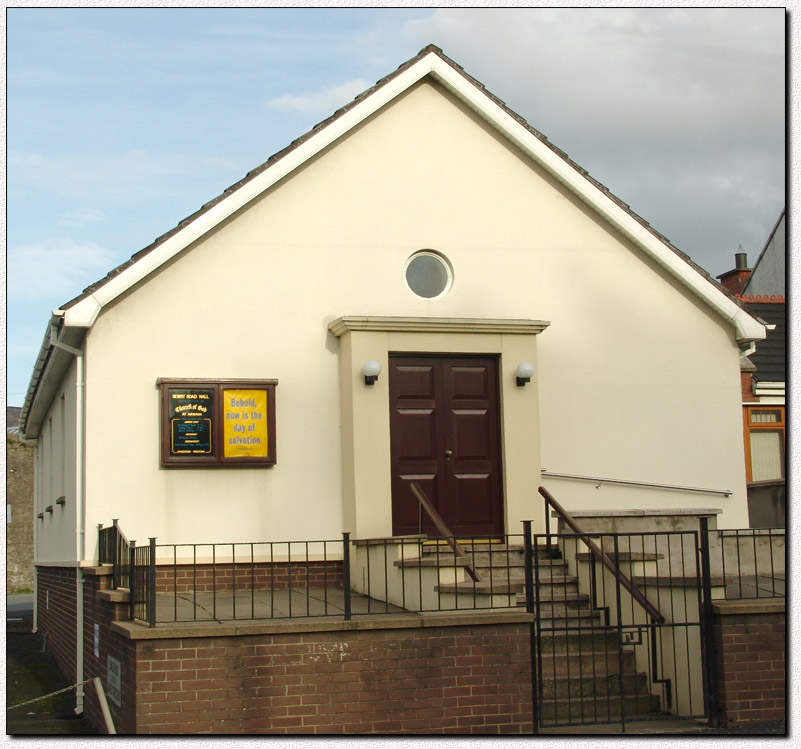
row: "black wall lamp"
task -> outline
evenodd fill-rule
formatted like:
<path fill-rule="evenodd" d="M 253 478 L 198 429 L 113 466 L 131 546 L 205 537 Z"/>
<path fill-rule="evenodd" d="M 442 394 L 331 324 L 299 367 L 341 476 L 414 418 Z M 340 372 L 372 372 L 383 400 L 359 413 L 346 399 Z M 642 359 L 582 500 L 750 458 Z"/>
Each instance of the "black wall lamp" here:
<path fill-rule="evenodd" d="M 381 366 L 379 362 L 375 360 L 369 360 L 364 364 L 363 371 L 365 385 L 373 385 L 381 372 Z"/>
<path fill-rule="evenodd" d="M 532 364 L 528 362 L 521 362 L 516 369 L 516 381 L 518 386 L 525 386 L 531 379 L 534 372 L 534 368 Z"/>

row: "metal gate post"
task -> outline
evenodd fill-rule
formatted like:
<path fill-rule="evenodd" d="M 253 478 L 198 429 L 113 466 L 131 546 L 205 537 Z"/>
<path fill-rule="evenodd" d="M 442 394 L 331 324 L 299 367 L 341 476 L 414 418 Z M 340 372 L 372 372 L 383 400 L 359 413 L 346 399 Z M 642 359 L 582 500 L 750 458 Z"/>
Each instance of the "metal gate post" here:
<path fill-rule="evenodd" d="M 712 627 L 712 611 L 710 557 L 708 517 L 700 517 L 700 547 L 702 582 L 702 606 L 699 612 L 702 631 L 702 661 L 704 673 L 703 681 L 705 688 L 705 703 L 709 717 L 708 724 L 716 728 L 719 724 L 719 713 L 717 695 L 716 657 Z"/>
<path fill-rule="evenodd" d="M 156 537 L 150 537 L 150 553 L 148 578 L 147 602 L 149 627 L 156 627 Z"/>
<path fill-rule="evenodd" d="M 535 612 L 534 592 L 533 559 L 531 529 L 531 521 L 523 521 L 524 529 L 524 559 L 525 581 L 526 612 L 532 616 L 529 624 L 530 646 L 531 688 L 532 718 L 532 734 L 539 734 L 539 716 L 537 666 L 537 657 L 535 644 L 536 638 L 536 622 L 533 616 Z"/>
<path fill-rule="evenodd" d="M 625 677 L 623 651 L 623 640 L 622 617 L 620 569 L 619 534 L 615 533 L 613 537 L 615 562 L 615 577 L 616 615 L 617 637 L 618 661 L 620 688 L 620 712 L 621 732 L 625 734 L 626 726 L 625 703 Z"/>
<path fill-rule="evenodd" d="M 344 596 L 344 617 L 345 621 L 351 620 L 351 596 L 350 573 L 350 532 L 343 532 L 343 574 Z"/>
<path fill-rule="evenodd" d="M 129 594 L 130 620 L 134 621 L 135 617 L 136 586 L 135 559 L 136 541 L 132 540 L 129 544 Z"/>

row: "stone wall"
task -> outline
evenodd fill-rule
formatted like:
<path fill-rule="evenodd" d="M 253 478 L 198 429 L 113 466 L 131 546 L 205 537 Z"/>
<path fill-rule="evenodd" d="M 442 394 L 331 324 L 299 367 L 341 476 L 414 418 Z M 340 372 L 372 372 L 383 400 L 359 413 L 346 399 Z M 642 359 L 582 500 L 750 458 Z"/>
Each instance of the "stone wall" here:
<path fill-rule="evenodd" d="M 34 574 L 33 561 L 33 447 L 15 434 L 7 434 L 7 504 L 6 559 L 7 591 L 11 593 L 33 589 Z"/>

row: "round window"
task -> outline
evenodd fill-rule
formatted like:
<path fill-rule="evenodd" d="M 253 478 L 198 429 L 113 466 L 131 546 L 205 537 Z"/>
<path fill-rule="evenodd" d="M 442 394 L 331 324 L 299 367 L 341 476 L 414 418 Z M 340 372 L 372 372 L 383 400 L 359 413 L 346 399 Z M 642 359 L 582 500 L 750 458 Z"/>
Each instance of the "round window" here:
<path fill-rule="evenodd" d="M 427 299 L 432 299 L 440 296 L 447 292 L 452 282 L 452 269 L 446 259 L 438 254 L 430 251 L 421 251 L 413 255 L 407 263 L 405 273 L 408 286 L 417 296 Z"/>

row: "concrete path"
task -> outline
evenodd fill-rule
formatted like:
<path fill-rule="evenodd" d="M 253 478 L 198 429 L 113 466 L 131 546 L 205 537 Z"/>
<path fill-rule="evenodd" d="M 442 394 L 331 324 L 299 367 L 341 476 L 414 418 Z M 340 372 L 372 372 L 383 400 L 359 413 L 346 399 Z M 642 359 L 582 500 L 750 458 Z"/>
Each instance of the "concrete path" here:
<path fill-rule="evenodd" d="M 156 601 L 157 624 L 188 622 L 217 622 L 239 620 L 282 619 L 329 616 L 343 619 L 345 612 L 344 590 L 332 588 L 297 588 L 292 590 L 268 590 L 214 593 L 209 592 L 172 594 L 164 593 L 157 594 Z M 351 598 L 351 611 L 353 615 L 396 613 L 405 613 L 402 608 L 352 593 Z"/>

